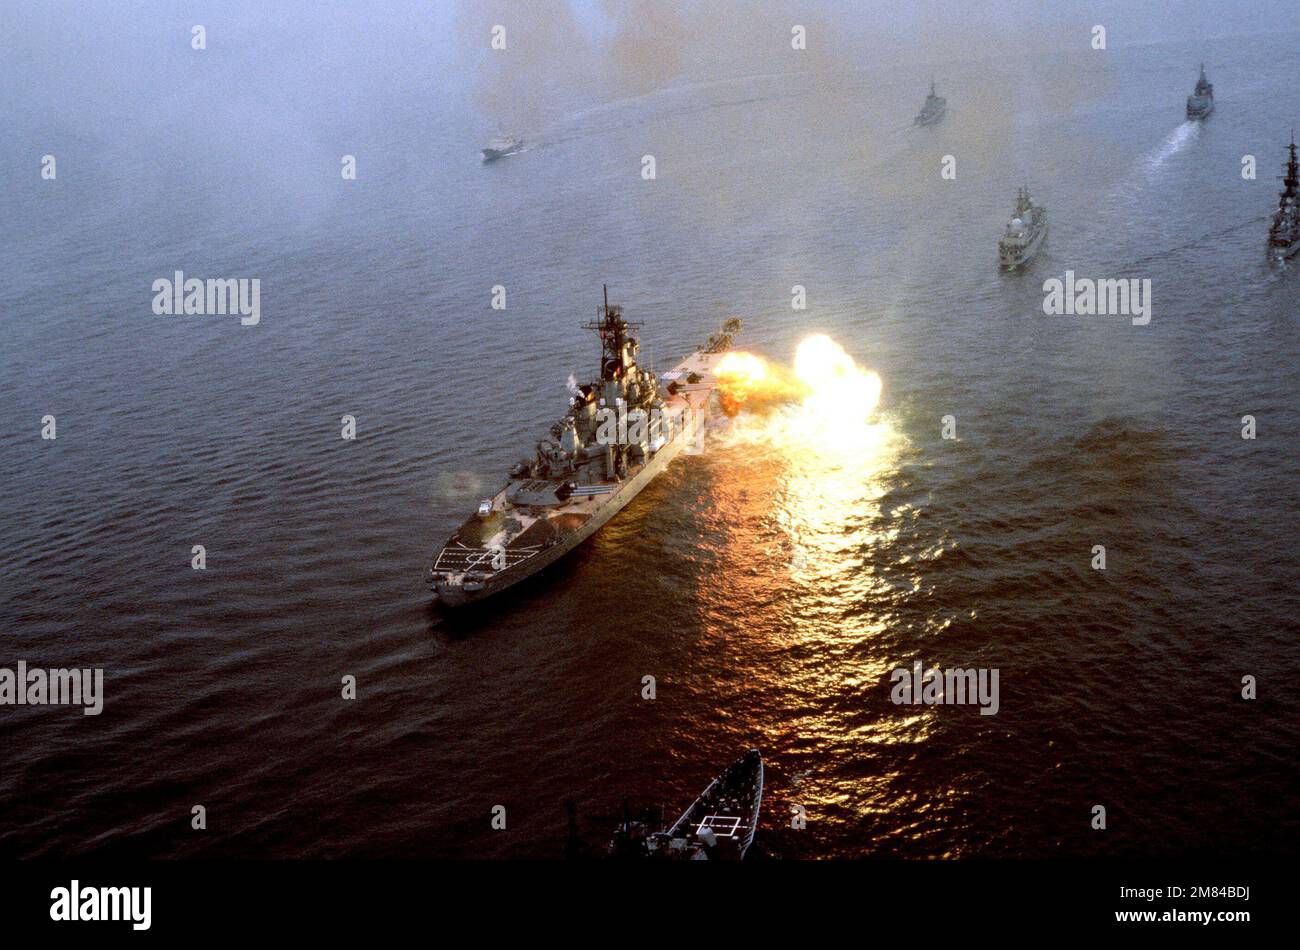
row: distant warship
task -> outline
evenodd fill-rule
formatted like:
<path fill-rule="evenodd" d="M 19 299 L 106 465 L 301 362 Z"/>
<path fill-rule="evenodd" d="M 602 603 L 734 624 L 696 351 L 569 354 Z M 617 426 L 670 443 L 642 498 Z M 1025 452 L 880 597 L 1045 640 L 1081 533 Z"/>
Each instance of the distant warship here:
<path fill-rule="evenodd" d="M 760 814 L 764 779 L 763 758 L 757 749 L 752 750 L 723 771 L 666 831 L 652 831 L 642 822 L 625 818 L 609 847 L 610 856 L 621 857 L 688 860 L 742 859 L 752 844 Z"/>
<path fill-rule="evenodd" d="M 1300 196 L 1297 191 L 1300 184 L 1300 172 L 1297 161 L 1297 149 L 1293 132 L 1283 178 L 1284 188 L 1280 195 L 1279 207 L 1272 219 L 1269 231 L 1268 244 L 1270 252 L 1278 259 L 1288 259 L 1300 252 Z"/>
<path fill-rule="evenodd" d="M 926 99 L 920 112 L 914 120 L 914 125 L 928 126 L 936 124 L 941 121 L 946 112 L 946 99 L 937 95 L 935 84 L 932 80 L 930 92 Z"/>
<path fill-rule="evenodd" d="M 1211 113 L 1214 107 L 1213 86 L 1207 79 L 1204 68 L 1204 64 L 1202 62 L 1199 77 L 1192 95 L 1188 97 L 1186 105 L 1186 117 L 1190 120 L 1203 119 Z"/>
<path fill-rule="evenodd" d="M 1027 188 L 1018 188 L 1016 208 L 998 244 L 1000 262 L 1003 268 L 1013 269 L 1030 261 L 1040 248 L 1047 234 L 1046 207 L 1034 202 Z"/>
<path fill-rule="evenodd" d="M 498 137 L 492 140 L 487 147 L 481 149 L 483 163 L 490 162 L 510 154 L 520 151 L 525 144 L 522 139 L 514 135 Z"/>
<path fill-rule="evenodd" d="M 476 514 L 463 523 L 435 556 L 428 576 L 439 600 L 449 607 L 481 600 L 529 577 L 560 558 L 602 527 L 690 444 L 703 438 L 703 424 L 717 405 L 715 371 L 740 328 L 739 320 L 727 320 L 720 333 L 659 378 L 636 363 L 640 344 L 628 331 L 641 325 L 625 322 L 619 307 L 608 305 L 607 295 L 596 322 L 584 326 L 599 333 L 602 351 L 599 377 L 589 385 L 572 384 L 570 409 L 538 444 L 534 455 L 511 468 L 506 486 L 479 504 Z"/>

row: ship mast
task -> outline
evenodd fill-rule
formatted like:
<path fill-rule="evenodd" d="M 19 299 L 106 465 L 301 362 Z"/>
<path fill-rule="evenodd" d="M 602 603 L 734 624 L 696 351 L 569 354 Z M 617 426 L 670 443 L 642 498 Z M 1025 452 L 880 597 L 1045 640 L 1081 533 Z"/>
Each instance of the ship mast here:
<path fill-rule="evenodd" d="M 608 381 L 624 378 L 633 365 L 637 347 L 636 339 L 628 335 L 629 329 L 642 327 L 640 322 L 630 323 L 622 318 L 620 306 L 609 306 L 607 285 L 603 285 L 604 302 L 602 308 L 598 309 L 598 318 L 596 322 L 583 325 L 583 328 L 597 330 L 602 343 L 601 380 Z"/>

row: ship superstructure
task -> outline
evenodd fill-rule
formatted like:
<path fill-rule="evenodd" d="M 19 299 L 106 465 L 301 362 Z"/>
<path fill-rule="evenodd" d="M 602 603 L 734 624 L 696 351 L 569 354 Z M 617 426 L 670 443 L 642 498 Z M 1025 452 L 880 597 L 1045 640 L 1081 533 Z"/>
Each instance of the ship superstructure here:
<path fill-rule="evenodd" d="M 624 320 L 620 307 L 608 305 L 607 296 L 596 321 L 584 326 L 599 333 L 601 356 L 599 377 L 584 386 L 573 385 L 569 409 L 537 445 L 534 455 L 511 468 L 508 482 L 460 526 L 435 557 L 429 577 L 440 601 L 452 607 L 486 598 L 541 570 L 587 539 L 616 514 L 679 454 L 702 444 L 704 423 L 717 402 L 715 371 L 740 323 L 729 319 L 720 334 L 659 378 L 638 364 L 639 342 L 630 332 L 641 325 Z"/>
<path fill-rule="evenodd" d="M 998 243 L 999 258 L 1002 268 L 1013 269 L 1029 262 L 1041 247 L 1047 233 L 1046 208 L 1035 202 L 1027 188 L 1021 186 L 1018 190 L 1016 207 Z"/>
<path fill-rule="evenodd" d="M 1214 105 L 1213 85 L 1207 80 L 1203 62 L 1200 69 L 1200 74 L 1192 95 L 1188 97 L 1186 105 L 1186 117 L 1190 120 L 1203 119 L 1213 111 Z"/>
<path fill-rule="evenodd" d="M 1288 150 L 1288 160 L 1284 166 L 1283 189 L 1279 195 L 1279 206 L 1272 219 L 1269 230 L 1268 245 L 1270 253 L 1279 260 L 1293 258 L 1300 250 L 1300 169 L 1297 162 L 1297 150 L 1293 131 Z"/>
<path fill-rule="evenodd" d="M 946 98 L 937 95 L 936 84 L 932 81 L 930 91 L 919 114 L 914 118 L 914 125 L 928 126 L 936 124 L 946 115 Z"/>

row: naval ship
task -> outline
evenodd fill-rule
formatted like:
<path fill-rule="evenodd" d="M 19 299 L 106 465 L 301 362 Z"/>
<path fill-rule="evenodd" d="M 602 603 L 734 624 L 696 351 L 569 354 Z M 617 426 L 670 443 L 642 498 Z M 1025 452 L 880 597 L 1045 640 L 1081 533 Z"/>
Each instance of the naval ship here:
<path fill-rule="evenodd" d="M 764 778 L 763 760 L 759 750 L 751 749 L 716 778 L 667 831 L 649 832 L 644 823 L 626 818 L 607 849 L 612 857 L 622 857 L 686 860 L 738 860 L 743 858 L 752 844 L 760 815 Z"/>
<path fill-rule="evenodd" d="M 573 385 L 569 410 L 537 445 L 535 454 L 512 467 L 506 485 L 480 505 L 436 554 L 428 578 L 442 604 L 453 607 L 485 599 L 542 570 L 592 535 L 624 507 L 680 453 L 701 445 L 706 418 L 718 407 L 716 369 L 740 328 L 740 320 L 729 320 L 707 343 L 659 378 L 636 363 L 640 344 L 629 332 L 642 324 L 627 323 L 619 306 L 609 306 L 606 292 L 604 306 L 597 309 L 597 320 L 583 327 L 598 332 L 602 350 L 599 377 L 586 386 Z"/>
<path fill-rule="evenodd" d="M 1200 74 L 1192 95 L 1188 97 L 1186 105 L 1186 117 L 1190 120 L 1202 119 L 1208 116 L 1214 109 L 1213 85 L 1208 82 L 1202 62 L 1200 70 Z"/>
<path fill-rule="evenodd" d="M 1280 195 L 1279 207 L 1270 224 L 1268 243 L 1271 254 L 1278 260 L 1290 259 L 1300 252 L 1300 196 L 1297 191 L 1300 178 L 1297 161 L 1297 151 L 1293 131 L 1289 151 L 1289 158 L 1284 168 L 1284 188 Z"/>
<path fill-rule="evenodd" d="M 1046 207 L 1034 202 L 1027 188 L 1022 187 L 1018 189 L 1016 208 L 998 244 L 999 257 L 1002 268 L 1013 269 L 1028 262 L 1039 250 L 1047 234 Z"/>
<path fill-rule="evenodd" d="M 935 84 L 932 80 L 930 92 L 926 99 L 920 112 L 914 120 L 914 125 L 928 126 L 936 124 L 941 121 L 946 112 L 946 98 L 937 95 Z"/>
<path fill-rule="evenodd" d="M 481 148 L 482 160 L 485 164 L 507 155 L 520 151 L 524 145 L 523 139 L 513 135 L 494 138 L 488 146 Z"/>

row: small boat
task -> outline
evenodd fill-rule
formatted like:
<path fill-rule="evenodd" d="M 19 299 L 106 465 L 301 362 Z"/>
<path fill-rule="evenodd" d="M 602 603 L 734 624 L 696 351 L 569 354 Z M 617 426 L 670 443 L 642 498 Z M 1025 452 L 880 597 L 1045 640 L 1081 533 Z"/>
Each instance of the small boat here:
<path fill-rule="evenodd" d="M 520 151 L 525 144 L 522 139 L 514 135 L 498 137 L 492 140 L 489 145 L 481 149 L 482 159 L 485 164 L 510 154 Z"/>
<path fill-rule="evenodd" d="M 679 860 L 738 860 L 743 858 L 752 844 L 760 813 L 764 778 L 764 771 L 761 752 L 752 749 L 714 779 L 689 808 L 665 831 L 649 833 L 646 823 L 625 818 L 609 847 L 610 855 L 618 857 L 629 856 Z"/>
<path fill-rule="evenodd" d="M 1204 64 L 1202 62 L 1199 77 L 1192 95 L 1188 97 L 1186 105 L 1186 116 L 1188 120 L 1194 120 L 1203 119 L 1211 113 L 1214 107 L 1213 86 L 1207 79 L 1204 68 Z"/>

